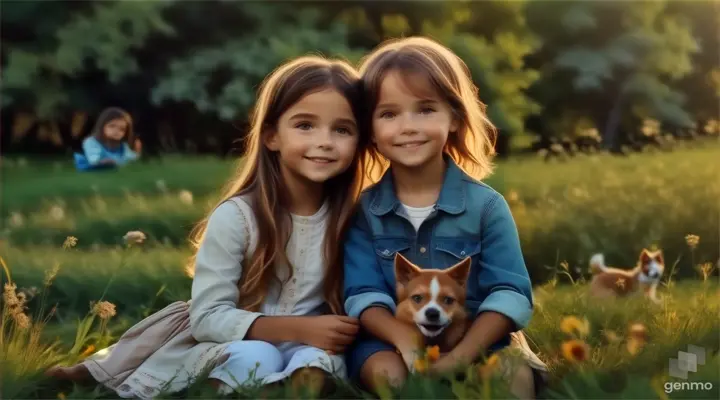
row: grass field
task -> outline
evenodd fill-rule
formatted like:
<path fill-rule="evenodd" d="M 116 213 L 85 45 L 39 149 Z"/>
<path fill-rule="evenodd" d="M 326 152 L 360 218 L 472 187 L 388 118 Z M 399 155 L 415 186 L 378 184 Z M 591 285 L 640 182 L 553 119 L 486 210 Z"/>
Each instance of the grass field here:
<path fill-rule="evenodd" d="M 710 271 L 720 257 L 720 148 L 713 146 L 658 154 L 641 154 L 620 158 L 605 155 L 587 156 L 563 163 L 527 159 L 502 162 L 488 183 L 506 196 L 516 218 L 528 267 L 535 283 L 536 312 L 527 333 L 534 347 L 551 368 L 553 378 L 545 398 L 718 398 L 720 383 L 720 289 L 717 270 Z M 140 319 L 174 301 L 189 298 L 190 281 L 183 269 L 189 253 L 185 240 L 190 227 L 213 205 L 220 187 L 234 170 L 229 162 L 209 158 L 184 159 L 169 157 L 160 162 L 135 165 L 114 173 L 77 174 L 68 163 L 3 159 L 0 253 L 18 290 L 27 298 L 27 312 L 35 322 L 23 330 L 11 315 L 8 295 L 4 296 L 1 342 L 0 396 L 4 398 L 80 398 L 109 397 L 101 388 L 72 387 L 45 379 L 40 374 L 50 364 L 74 361 L 109 343 Z M 660 292 L 664 302 L 659 307 L 635 300 L 599 303 L 586 296 L 587 260 L 592 253 L 602 251 L 611 265 L 633 265 L 641 248 L 656 245 L 665 251 L 668 266 Z M 448 384 L 414 376 L 399 398 L 503 398 L 503 382 L 493 378 L 487 386 L 475 369 Z M 668 377 L 668 361 L 692 344 L 706 349 L 706 361 L 686 381 Z M 115 304 L 117 314 L 108 320 L 90 319 L 89 303 L 101 299 Z M 570 335 L 561 329 L 563 317 L 587 318 L 590 330 Z M 141 247 L 124 248 L 121 236 L 134 229 L 147 233 L 148 241 Z M 584 361 L 567 360 L 561 349 L 571 343 L 588 351 Z M 214 397 L 200 384 L 180 397 Z M 364 395 L 343 385 L 332 397 L 350 398 Z M 681 388 L 683 382 L 712 382 L 712 390 Z M 648 334 L 641 342 L 629 332 L 632 324 L 641 324 Z M 77 246 L 62 248 L 67 235 L 78 238 Z M 696 235 L 700 242 L 690 247 L 686 235 Z M 258 393 L 250 390 L 239 397 L 254 397 Z M 286 397 L 290 394 L 280 391 L 270 396 Z"/>

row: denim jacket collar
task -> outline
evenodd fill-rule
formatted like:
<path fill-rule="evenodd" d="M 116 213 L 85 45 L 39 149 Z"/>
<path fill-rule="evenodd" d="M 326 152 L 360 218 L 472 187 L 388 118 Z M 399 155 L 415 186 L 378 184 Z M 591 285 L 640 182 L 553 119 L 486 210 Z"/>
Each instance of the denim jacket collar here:
<path fill-rule="evenodd" d="M 464 183 L 465 173 L 448 155 L 443 155 L 447 165 L 442 186 L 436 206 L 436 208 L 450 214 L 459 214 L 465 211 L 466 205 L 465 187 Z M 400 203 L 395 193 L 391 168 L 388 168 L 375 188 L 373 197 L 370 206 L 370 211 L 375 215 L 380 216 L 396 210 Z"/>

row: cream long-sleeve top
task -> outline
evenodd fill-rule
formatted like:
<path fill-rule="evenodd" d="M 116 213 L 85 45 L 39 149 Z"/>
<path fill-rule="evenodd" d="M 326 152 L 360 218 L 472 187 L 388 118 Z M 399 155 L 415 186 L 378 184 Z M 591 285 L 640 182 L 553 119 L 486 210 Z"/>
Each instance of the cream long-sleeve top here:
<path fill-rule="evenodd" d="M 327 202 L 312 216 L 291 215 L 293 227 L 286 250 L 289 261 L 293 268 L 293 278 L 285 283 L 287 276 L 287 268 L 276 266 L 278 279 L 272 280 L 267 296 L 259 311 L 255 312 L 239 309 L 237 305 L 240 295 L 238 283 L 242 273 L 242 262 L 249 257 L 257 246 L 257 227 L 252 210 L 246 197 L 235 197 L 218 206 L 209 218 L 205 237 L 198 250 L 192 287 L 190 309 L 190 323 L 192 334 L 197 341 L 223 343 L 244 339 L 252 323 L 261 316 L 302 315 L 318 315 L 324 312 L 326 305 L 323 295 L 323 283 L 324 267 L 323 246 L 328 213 Z"/>

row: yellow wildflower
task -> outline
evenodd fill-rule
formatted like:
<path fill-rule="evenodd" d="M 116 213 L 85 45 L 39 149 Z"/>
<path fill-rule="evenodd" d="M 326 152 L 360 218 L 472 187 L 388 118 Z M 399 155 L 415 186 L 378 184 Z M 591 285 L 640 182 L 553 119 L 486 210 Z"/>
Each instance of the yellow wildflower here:
<path fill-rule="evenodd" d="M 61 400 L 66 400 L 66 395 L 63 393 L 59 393 L 57 396 L 58 399 Z"/>
<path fill-rule="evenodd" d="M 585 318 L 582 320 L 574 316 L 565 316 L 561 322 L 560 327 L 561 331 L 567 334 L 572 335 L 576 334 L 580 337 L 586 337 L 589 333 L 590 328 L 589 321 Z"/>
<path fill-rule="evenodd" d="M 569 361 L 578 363 L 586 360 L 589 358 L 590 348 L 584 341 L 580 340 L 572 339 L 574 340 L 569 340 L 562 343 L 561 346 L 562 355 Z"/>
<path fill-rule="evenodd" d="M 92 345 L 87 346 L 87 347 L 80 356 L 83 358 L 84 358 L 92 354 L 95 350 L 95 346 L 91 344 Z"/>
<path fill-rule="evenodd" d="M 693 250 L 698 246 L 700 238 L 699 236 L 693 234 L 689 234 L 685 236 L 686 244 Z"/>
<path fill-rule="evenodd" d="M 485 381 L 490 378 L 497 367 L 499 362 L 499 356 L 494 352 L 487 360 L 484 364 L 478 366 L 478 374 L 481 379 Z"/>
<path fill-rule="evenodd" d="M 440 353 L 439 346 L 436 346 L 438 345 L 427 348 L 427 350 L 426 355 L 429 361 L 433 362 L 438 360 L 440 357 Z"/>
<path fill-rule="evenodd" d="M 416 372 L 421 373 L 421 374 L 426 372 L 428 368 L 428 361 L 424 359 L 415 359 L 414 362 L 414 368 Z"/>
<path fill-rule="evenodd" d="M 63 248 L 66 249 L 68 249 L 76 246 L 78 241 L 78 240 L 76 237 L 72 236 L 68 236 L 65 240 L 63 244 Z"/>

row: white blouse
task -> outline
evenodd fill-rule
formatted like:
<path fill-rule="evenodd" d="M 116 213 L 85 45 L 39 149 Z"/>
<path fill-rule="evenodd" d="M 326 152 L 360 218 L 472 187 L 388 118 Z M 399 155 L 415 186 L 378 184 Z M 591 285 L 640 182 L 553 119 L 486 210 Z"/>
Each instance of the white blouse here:
<path fill-rule="evenodd" d="M 292 231 L 286 250 L 288 258 L 293 268 L 293 278 L 285 284 L 281 284 L 288 275 L 286 267 L 276 268 L 278 279 L 272 281 L 266 298 L 258 313 L 236 308 L 240 294 L 238 284 L 242 271 L 241 263 L 250 256 L 257 245 L 257 227 L 252 210 L 245 197 L 235 197 L 217 207 L 209 218 L 205 237 L 198 250 L 192 287 L 190 307 L 190 322 L 192 334 L 197 341 L 223 343 L 244 339 L 252 323 L 260 316 L 303 315 L 320 315 L 326 308 L 323 292 L 324 258 L 324 239 L 328 214 L 328 207 L 326 202 L 316 214 L 308 217 L 292 215 Z"/>

